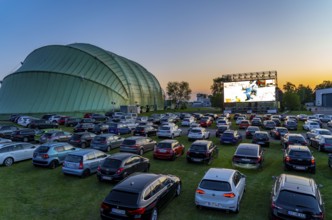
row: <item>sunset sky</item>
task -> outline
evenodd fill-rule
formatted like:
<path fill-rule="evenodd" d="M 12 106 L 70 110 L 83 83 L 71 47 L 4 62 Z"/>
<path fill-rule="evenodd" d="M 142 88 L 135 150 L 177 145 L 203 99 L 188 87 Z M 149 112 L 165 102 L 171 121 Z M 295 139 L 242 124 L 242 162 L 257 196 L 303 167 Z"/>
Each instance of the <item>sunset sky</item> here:
<path fill-rule="evenodd" d="M 214 78 L 227 74 L 277 70 L 279 88 L 288 81 L 296 85 L 301 83 L 312 87 L 326 80 L 332 80 L 332 0 L 315 1 L 311 0 L 105 0 L 101 1 L 81 0 L 31 0 L 27 1 L 15 0 L 0 0 L 0 80 L 17 69 L 22 61 L 34 50 L 40 47 L 53 44 L 90 43 L 139 63 L 156 76 L 164 90 L 168 81 L 187 81 L 194 94 L 198 92 L 209 93 Z"/>

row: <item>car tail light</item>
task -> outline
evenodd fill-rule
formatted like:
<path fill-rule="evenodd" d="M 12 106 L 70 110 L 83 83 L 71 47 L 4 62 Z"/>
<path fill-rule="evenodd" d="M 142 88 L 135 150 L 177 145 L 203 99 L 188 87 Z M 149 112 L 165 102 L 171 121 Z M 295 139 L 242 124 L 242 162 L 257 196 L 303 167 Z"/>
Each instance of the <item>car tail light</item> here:
<path fill-rule="evenodd" d="M 286 162 L 290 162 L 291 160 L 291 159 L 288 155 L 285 159 Z"/>
<path fill-rule="evenodd" d="M 311 164 L 314 165 L 315 163 L 315 159 L 313 157 L 311 160 Z"/>
<path fill-rule="evenodd" d="M 48 159 L 49 157 L 49 155 L 47 154 L 43 154 L 42 157 L 44 159 Z"/>
<path fill-rule="evenodd" d="M 282 208 L 278 206 L 273 202 L 271 205 L 271 208 L 274 209 L 278 209 L 278 210 L 282 209 Z"/>
<path fill-rule="evenodd" d="M 112 209 L 111 208 L 109 205 L 103 202 L 101 205 L 101 211 L 108 210 Z"/>
<path fill-rule="evenodd" d="M 137 208 L 139 209 L 131 210 L 127 210 L 128 213 L 132 215 L 140 215 L 145 214 L 143 213 L 147 210 L 144 208 Z"/>
<path fill-rule="evenodd" d="M 80 162 L 79 167 L 79 169 L 83 169 L 83 162 Z"/>
<path fill-rule="evenodd" d="M 201 194 L 205 194 L 205 191 L 200 189 L 197 189 L 196 192 L 197 193 L 203 195 Z"/>
<path fill-rule="evenodd" d="M 206 152 L 205 155 L 207 157 L 209 157 L 209 152 Z"/>
<path fill-rule="evenodd" d="M 236 195 L 232 192 L 230 193 L 224 193 L 223 196 L 229 198 L 234 198 L 235 196 Z"/>
<path fill-rule="evenodd" d="M 139 145 L 135 145 L 131 146 L 132 149 L 136 149 L 139 148 Z"/>
<path fill-rule="evenodd" d="M 119 174 L 125 169 L 121 167 L 122 168 L 119 168 L 116 172 L 116 174 Z"/>
<path fill-rule="evenodd" d="M 278 132 L 276 132 L 276 136 L 279 136 L 281 134 Z"/>

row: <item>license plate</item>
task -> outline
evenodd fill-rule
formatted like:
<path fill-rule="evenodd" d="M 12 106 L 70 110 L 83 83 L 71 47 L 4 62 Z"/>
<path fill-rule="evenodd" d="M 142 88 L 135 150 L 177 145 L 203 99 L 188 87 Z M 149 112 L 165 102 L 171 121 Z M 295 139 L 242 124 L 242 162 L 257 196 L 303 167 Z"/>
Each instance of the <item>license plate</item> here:
<path fill-rule="evenodd" d="M 305 214 L 291 211 L 288 211 L 288 214 L 294 216 L 302 218 L 305 218 L 307 216 Z"/>
<path fill-rule="evenodd" d="M 243 160 L 242 158 L 242 161 L 249 162 L 252 160 L 244 158 Z"/>
<path fill-rule="evenodd" d="M 159 152 L 164 153 L 167 151 L 162 149 L 160 150 L 159 151 Z"/>
<path fill-rule="evenodd" d="M 106 176 L 101 177 L 105 180 L 112 180 L 112 177 Z"/>
<path fill-rule="evenodd" d="M 205 203 L 209 206 L 217 207 L 221 208 L 219 207 L 223 207 L 224 206 L 220 203 L 210 202 Z"/>
<path fill-rule="evenodd" d="M 201 162 L 202 160 L 203 159 L 192 158 L 192 161 L 197 162 Z"/>
<path fill-rule="evenodd" d="M 307 168 L 303 166 L 295 166 L 295 169 L 300 170 L 305 170 Z"/>
<path fill-rule="evenodd" d="M 259 146 L 261 144 L 264 144 L 264 142 L 258 142 Z"/>
<path fill-rule="evenodd" d="M 125 215 L 125 210 L 115 209 L 117 208 L 112 208 L 112 213 L 118 214 Z"/>
<path fill-rule="evenodd" d="M 230 143 L 230 141 L 222 141 L 225 143 Z"/>

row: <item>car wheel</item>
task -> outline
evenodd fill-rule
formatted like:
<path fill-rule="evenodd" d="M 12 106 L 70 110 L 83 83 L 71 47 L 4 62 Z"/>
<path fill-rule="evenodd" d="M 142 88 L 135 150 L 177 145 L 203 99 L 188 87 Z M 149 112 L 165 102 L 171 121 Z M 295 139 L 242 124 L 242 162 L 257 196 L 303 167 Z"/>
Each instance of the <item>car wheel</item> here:
<path fill-rule="evenodd" d="M 12 157 L 9 157 L 5 159 L 3 164 L 8 167 L 9 166 L 11 166 L 13 164 L 14 160 Z"/>
<path fill-rule="evenodd" d="M 142 149 L 139 150 L 139 155 L 143 156 L 142 155 L 144 154 L 144 150 Z"/>
<path fill-rule="evenodd" d="M 155 207 L 152 212 L 151 216 L 151 220 L 157 220 L 158 218 L 158 212 L 156 207 Z"/>
<path fill-rule="evenodd" d="M 49 166 L 49 168 L 54 169 L 58 166 L 58 161 L 54 160 L 52 161 L 51 162 Z"/>
<path fill-rule="evenodd" d="M 84 178 L 89 176 L 90 175 L 90 171 L 87 169 L 83 171 L 82 177 Z"/>
<path fill-rule="evenodd" d="M 86 144 L 84 143 L 82 143 L 81 146 L 81 148 L 86 148 Z"/>
<path fill-rule="evenodd" d="M 23 142 L 28 142 L 28 138 L 26 137 L 24 137 L 23 140 Z"/>
<path fill-rule="evenodd" d="M 181 192 L 181 183 L 179 183 L 176 190 L 176 196 L 179 196 Z"/>

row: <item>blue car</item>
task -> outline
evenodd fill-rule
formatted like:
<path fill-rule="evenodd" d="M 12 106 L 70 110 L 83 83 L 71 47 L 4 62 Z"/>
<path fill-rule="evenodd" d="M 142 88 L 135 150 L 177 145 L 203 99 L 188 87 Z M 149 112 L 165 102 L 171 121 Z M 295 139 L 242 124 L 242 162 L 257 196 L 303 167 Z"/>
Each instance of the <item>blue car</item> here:
<path fill-rule="evenodd" d="M 132 133 L 132 131 L 126 124 L 118 123 L 113 123 L 109 124 L 109 133 L 120 135 L 124 134 L 128 134 Z"/>
<path fill-rule="evenodd" d="M 227 130 L 221 135 L 220 139 L 220 143 L 223 144 L 236 144 L 242 141 L 242 137 L 241 134 L 239 134 L 237 130 Z"/>

